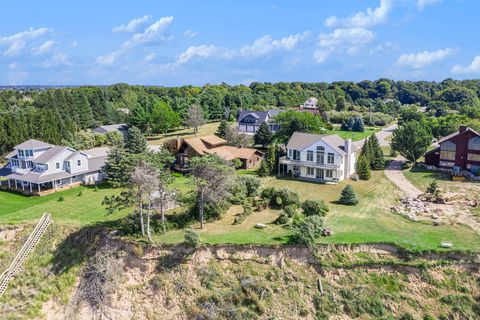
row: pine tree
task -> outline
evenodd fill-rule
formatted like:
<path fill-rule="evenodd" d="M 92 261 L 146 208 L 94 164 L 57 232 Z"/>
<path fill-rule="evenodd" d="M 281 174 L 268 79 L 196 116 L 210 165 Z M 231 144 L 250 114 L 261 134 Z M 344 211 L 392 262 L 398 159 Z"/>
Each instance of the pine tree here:
<path fill-rule="evenodd" d="M 368 160 L 365 156 L 361 155 L 358 160 L 357 163 L 357 173 L 360 179 L 363 180 L 369 180 L 371 177 L 370 164 Z"/>
<path fill-rule="evenodd" d="M 225 119 L 221 121 L 217 130 L 215 134 L 218 136 L 222 138 L 225 138 L 227 133 L 228 127 L 228 123 Z"/>
<path fill-rule="evenodd" d="M 383 152 L 381 148 L 378 140 L 375 134 L 372 134 L 369 139 L 370 157 L 369 161 L 371 169 L 376 170 L 383 170 L 384 168 L 385 161 Z"/>
<path fill-rule="evenodd" d="M 254 136 L 254 140 L 255 144 L 259 144 L 265 147 L 269 144 L 270 144 L 273 138 L 273 135 L 270 128 L 269 127 L 266 122 L 263 122 L 257 131 Z"/>
<path fill-rule="evenodd" d="M 354 119 L 354 123 L 351 130 L 357 132 L 364 132 L 365 130 L 363 119 L 359 116 Z"/>
<path fill-rule="evenodd" d="M 138 127 L 131 127 L 128 131 L 128 137 L 125 145 L 126 147 L 127 152 L 134 154 L 140 154 L 146 152 L 148 149 L 147 142 L 144 136 Z"/>
<path fill-rule="evenodd" d="M 272 169 L 270 167 L 267 161 L 265 160 L 263 160 L 257 172 L 260 177 L 265 177 L 269 175 Z"/>
<path fill-rule="evenodd" d="M 347 185 L 342 191 L 341 196 L 339 200 L 339 203 L 346 205 L 356 205 L 358 202 L 358 200 L 354 191 L 351 185 Z"/>
<path fill-rule="evenodd" d="M 268 153 L 266 161 L 270 169 L 270 173 L 274 173 L 273 172 L 277 166 L 276 167 L 277 158 L 276 160 L 277 150 L 277 145 L 275 144 L 271 144 L 269 147 Z"/>
<path fill-rule="evenodd" d="M 372 157 L 372 152 L 371 148 L 370 139 L 367 137 L 362 147 L 360 155 L 365 157 L 369 162 Z"/>

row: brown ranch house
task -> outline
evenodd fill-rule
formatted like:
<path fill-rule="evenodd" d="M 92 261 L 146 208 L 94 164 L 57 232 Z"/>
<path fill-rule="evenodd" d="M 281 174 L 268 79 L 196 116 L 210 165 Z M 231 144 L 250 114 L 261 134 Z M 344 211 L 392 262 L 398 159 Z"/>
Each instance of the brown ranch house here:
<path fill-rule="evenodd" d="M 459 131 L 445 137 L 438 142 L 440 146 L 430 151 L 425 154 L 425 163 L 428 165 L 432 165 L 437 167 L 448 168 L 458 167 L 476 174 L 480 172 L 480 134 L 468 127 L 464 126 L 460 126 Z"/>
<path fill-rule="evenodd" d="M 175 154 L 176 161 L 175 159 L 174 170 L 181 172 L 187 172 L 189 169 L 188 162 L 191 157 L 202 156 L 210 154 L 215 154 L 227 161 L 231 161 L 238 158 L 242 163 L 242 169 L 252 169 L 258 167 L 263 158 L 263 153 L 256 149 L 250 148 L 227 146 L 225 140 L 214 135 L 209 136 L 184 139 L 173 139 L 165 143 L 166 148 Z"/>

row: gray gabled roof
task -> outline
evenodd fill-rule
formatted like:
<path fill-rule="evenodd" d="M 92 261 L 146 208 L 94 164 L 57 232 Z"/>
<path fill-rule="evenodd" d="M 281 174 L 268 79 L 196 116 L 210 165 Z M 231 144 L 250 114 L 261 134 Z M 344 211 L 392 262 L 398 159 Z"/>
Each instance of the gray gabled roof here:
<path fill-rule="evenodd" d="M 242 110 L 239 115 L 237 121 L 240 124 L 246 124 L 253 125 L 251 124 L 259 125 L 266 121 L 268 117 L 269 118 L 272 118 L 279 114 L 283 110 L 276 110 L 272 109 L 270 110 L 264 111 Z M 252 115 L 256 120 L 254 123 L 250 122 L 244 122 L 243 119 L 248 115 Z"/>
<path fill-rule="evenodd" d="M 120 124 L 116 124 L 100 126 L 94 129 L 93 131 L 96 132 L 101 131 L 108 132 L 117 131 L 128 130 L 128 125 L 124 123 Z"/>
<path fill-rule="evenodd" d="M 44 152 L 34 160 L 34 161 L 38 163 L 45 164 L 52 160 L 66 149 L 68 148 L 64 146 L 53 146 L 48 150 Z"/>
<path fill-rule="evenodd" d="M 38 149 L 52 147 L 53 145 L 34 139 L 30 139 L 14 147 L 14 149 Z"/>
<path fill-rule="evenodd" d="M 299 132 L 294 132 L 287 144 L 287 148 L 290 149 L 302 150 L 317 142 L 322 141 L 327 144 L 339 154 L 344 155 L 347 153 L 342 149 L 346 141 L 337 135 L 324 135 L 314 134 Z"/>

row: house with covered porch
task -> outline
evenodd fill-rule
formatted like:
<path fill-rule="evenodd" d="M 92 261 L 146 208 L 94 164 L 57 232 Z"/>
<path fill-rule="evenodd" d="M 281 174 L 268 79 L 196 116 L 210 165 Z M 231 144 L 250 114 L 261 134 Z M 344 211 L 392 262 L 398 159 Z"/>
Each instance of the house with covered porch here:
<path fill-rule="evenodd" d="M 19 191 L 29 194 L 39 195 L 80 184 L 93 184 L 99 182 L 104 178 L 103 169 L 105 165 L 107 157 L 107 148 L 98 148 L 82 151 L 77 151 L 71 148 L 63 146 L 57 146 L 34 139 L 30 139 L 14 147 L 14 150 L 6 156 L 8 162 L 6 166 L 0 170 L 0 188 Z"/>

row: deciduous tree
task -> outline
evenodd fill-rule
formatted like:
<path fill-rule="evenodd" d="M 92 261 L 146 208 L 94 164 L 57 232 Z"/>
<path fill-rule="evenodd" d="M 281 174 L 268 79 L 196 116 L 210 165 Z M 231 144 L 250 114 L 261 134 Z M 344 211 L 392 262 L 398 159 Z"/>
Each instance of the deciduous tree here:
<path fill-rule="evenodd" d="M 394 131 L 391 143 L 391 146 L 393 150 L 397 151 L 408 160 L 414 164 L 426 151 L 432 140 L 432 135 L 430 129 L 420 122 L 416 121 L 410 121 L 405 123 L 404 123 Z"/>

